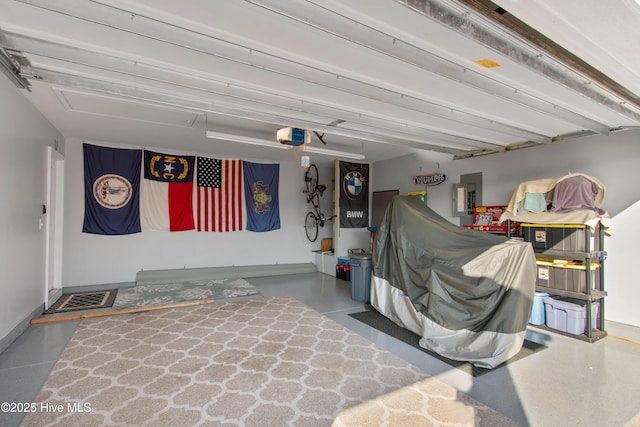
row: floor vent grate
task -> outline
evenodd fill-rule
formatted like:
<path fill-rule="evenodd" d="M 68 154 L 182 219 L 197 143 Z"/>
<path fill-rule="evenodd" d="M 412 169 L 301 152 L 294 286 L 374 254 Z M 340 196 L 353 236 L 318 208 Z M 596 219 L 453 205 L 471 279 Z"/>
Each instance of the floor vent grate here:
<path fill-rule="evenodd" d="M 81 310 L 105 308 L 112 306 L 117 293 L 117 289 L 112 290 L 63 294 L 44 314 L 62 313 Z"/>

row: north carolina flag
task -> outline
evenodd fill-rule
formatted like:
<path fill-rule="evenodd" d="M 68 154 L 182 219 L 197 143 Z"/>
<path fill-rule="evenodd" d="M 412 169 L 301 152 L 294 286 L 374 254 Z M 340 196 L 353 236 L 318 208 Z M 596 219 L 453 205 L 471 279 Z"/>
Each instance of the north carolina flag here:
<path fill-rule="evenodd" d="M 198 156 L 197 161 L 197 178 L 196 227 L 198 231 L 209 232 L 218 232 L 241 231 L 243 227 L 244 214 L 243 191 L 243 162 L 239 160 L 222 160 Z"/>
<path fill-rule="evenodd" d="M 193 216 L 193 184 L 195 156 L 183 156 L 165 154 L 144 150 L 144 178 L 141 185 L 140 211 L 142 230 L 178 231 L 192 230 L 195 228 Z"/>

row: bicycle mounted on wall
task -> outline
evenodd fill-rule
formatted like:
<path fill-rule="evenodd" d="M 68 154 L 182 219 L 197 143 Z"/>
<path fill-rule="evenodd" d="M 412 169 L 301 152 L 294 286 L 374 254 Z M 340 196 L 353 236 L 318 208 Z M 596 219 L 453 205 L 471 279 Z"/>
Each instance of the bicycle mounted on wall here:
<path fill-rule="evenodd" d="M 309 211 L 305 217 L 305 230 L 308 241 L 313 242 L 317 239 L 319 227 L 323 227 L 326 221 L 336 218 L 336 215 L 326 216 L 321 210 L 319 200 L 326 189 L 326 186 L 318 183 L 318 171 L 315 164 L 311 164 L 305 172 L 305 190 L 302 191 L 306 194 L 306 199 L 307 203 L 311 203 L 314 207 L 314 211 Z"/>

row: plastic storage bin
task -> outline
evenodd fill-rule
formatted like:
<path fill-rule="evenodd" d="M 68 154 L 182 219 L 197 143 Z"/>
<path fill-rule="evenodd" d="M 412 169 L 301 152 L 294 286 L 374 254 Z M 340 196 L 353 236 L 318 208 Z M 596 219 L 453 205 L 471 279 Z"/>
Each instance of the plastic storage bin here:
<path fill-rule="evenodd" d="M 545 312 L 545 307 L 544 300 L 551 295 L 543 292 L 535 292 L 531 314 L 528 323 L 535 325 L 539 325 L 544 324 L 546 319 Z"/>
<path fill-rule="evenodd" d="M 586 264 L 582 262 L 555 260 L 539 259 L 536 261 L 537 267 L 536 286 L 541 287 L 549 288 L 549 292 L 552 293 L 554 289 L 581 293 L 585 293 L 587 289 L 587 275 Z M 590 277 L 591 289 L 595 288 L 596 282 L 596 272 L 599 267 L 599 263 L 590 263 Z"/>
<path fill-rule="evenodd" d="M 546 325 L 551 328 L 561 331 L 576 335 L 584 334 L 586 330 L 586 301 L 569 298 L 553 297 L 546 297 L 544 301 L 546 317 Z M 591 329 L 596 328 L 597 323 L 596 321 L 599 309 L 599 300 L 591 303 L 591 321 L 592 319 Z"/>
<path fill-rule="evenodd" d="M 574 292 L 585 293 L 587 289 L 586 280 L 587 282 L 587 275 L 586 264 L 581 262 L 572 262 L 561 264 L 554 263 L 553 274 L 553 288 L 557 289 L 561 289 Z M 594 263 L 590 263 L 590 280 L 591 286 L 593 289 L 596 279 L 595 273 L 600 264 Z"/>
<path fill-rule="evenodd" d="M 372 268 L 372 254 L 350 254 L 351 280 L 352 299 L 361 302 L 370 302 L 370 292 Z"/>
<path fill-rule="evenodd" d="M 348 265 L 336 264 L 336 278 L 347 281 L 350 281 L 350 266 Z"/>
<path fill-rule="evenodd" d="M 535 251 L 538 252 L 550 249 L 562 251 L 574 251 L 581 252 L 586 251 L 586 226 L 579 224 L 532 224 L 522 223 L 520 226 L 524 240 L 531 243 Z M 594 249 L 594 242 L 592 237 L 589 241 L 590 250 Z"/>
<path fill-rule="evenodd" d="M 554 288 L 553 281 L 554 275 L 553 277 L 552 271 L 553 261 L 544 259 L 537 259 L 536 261 L 537 267 L 536 286 L 546 287 L 550 288 Z"/>
<path fill-rule="evenodd" d="M 342 265 L 346 265 L 344 266 L 350 265 L 350 261 L 348 257 L 338 257 L 337 260 L 337 264 Z"/>

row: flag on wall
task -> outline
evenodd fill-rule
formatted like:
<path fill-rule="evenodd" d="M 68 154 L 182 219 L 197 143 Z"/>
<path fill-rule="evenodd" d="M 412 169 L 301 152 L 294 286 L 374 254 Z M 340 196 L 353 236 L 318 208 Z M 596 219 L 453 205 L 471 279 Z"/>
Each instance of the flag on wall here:
<path fill-rule="evenodd" d="M 144 178 L 141 185 L 141 202 L 140 207 L 142 230 L 182 231 L 195 229 L 193 211 L 193 184 L 195 156 L 182 156 L 165 154 L 144 150 Z"/>
<path fill-rule="evenodd" d="M 340 179 L 340 196 L 339 200 L 340 222 L 340 227 L 345 228 L 360 228 L 368 226 L 368 218 L 369 214 L 368 210 L 369 178 L 369 164 L 352 163 L 339 161 Z"/>
<path fill-rule="evenodd" d="M 142 156 L 142 150 L 113 148 L 96 146 L 84 143 L 83 147 L 84 169 L 85 206 L 83 232 L 87 233 L 109 235 L 121 235 L 141 232 L 139 203 L 140 183 L 140 168 Z"/>
<path fill-rule="evenodd" d="M 239 231 L 243 229 L 244 205 L 242 195 L 243 183 L 242 160 L 223 160 L 204 157 L 197 157 L 197 164 L 196 227 L 198 231 L 209 232 L 220 232 Z"/>
<path fill-rule="evenodd" d="M 279 187 L 279 164 L 258 164 L 244 161 L 244 179 L 245 197 L 247 212 L 247 230 L 261 232 L 275 230 L 280 228 L 279 203 L 278 197 Z"/>

